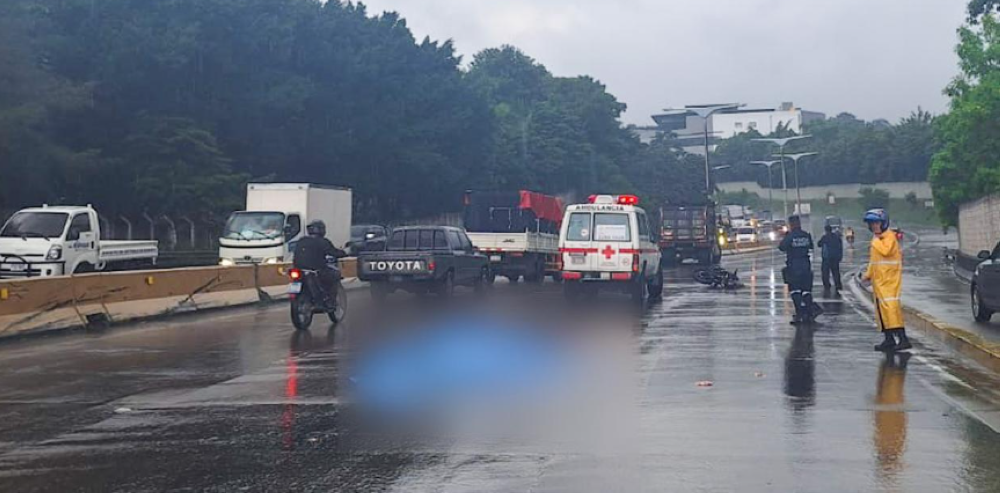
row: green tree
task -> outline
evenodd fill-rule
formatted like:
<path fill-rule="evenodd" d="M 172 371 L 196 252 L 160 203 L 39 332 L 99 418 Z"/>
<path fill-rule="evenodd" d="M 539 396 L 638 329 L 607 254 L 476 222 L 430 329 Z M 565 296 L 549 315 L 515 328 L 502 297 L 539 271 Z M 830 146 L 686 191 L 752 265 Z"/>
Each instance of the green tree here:
<path fill-rule="evenodd" d="M 961 203 L 1000 191 L 1000 141 L 996 137 L 1000 132 L 1000 22 L 992 16 L 983 16 L 979 25 L 963 27 L 960 31 L 960 43 L 957 50 L 960 58 L 961 73 L 949 86 L 946 92 L 951 98 L 950 113 L 939 118 L 937 122 L 938 135 L 943 147 L 934 157 L 930 177 L 937 209 L 945 225 L 957 225 L 958 210 Z"/>

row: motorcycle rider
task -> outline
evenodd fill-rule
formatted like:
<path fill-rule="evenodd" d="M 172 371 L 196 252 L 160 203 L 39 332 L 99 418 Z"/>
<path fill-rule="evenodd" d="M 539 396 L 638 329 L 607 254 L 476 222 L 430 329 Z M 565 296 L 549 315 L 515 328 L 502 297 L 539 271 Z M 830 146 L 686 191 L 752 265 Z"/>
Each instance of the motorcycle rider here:
<path fill-rule="evenodd" d="M 335 247 L 326 236 L 326 224 L 320 220 L 316 220 L 309 223 L 306 228 L 307 236 L 302 238 L 298 241 L 294 251 L 294 267 L 305 270 L 311 270 L 317 272 L 322 292 L 322 305 L 326 307 L 332 307 L 333 303 L 330 294 L 334 287 L 340 280 L 340 271 L 332 268 L 328 265 L 327 257 L 338 259 L 348 256 L 346 252 Z"/>
<path fill-rule="evenodd" d="M 811 323 L 821 311 L 818 306 L 814 304 L 812 295 L 813 275 L 811 268 L 811 252 L 814 246 L 811 234 L 802 230 L 800 217 L 796 215 L 788 218 L 790 230 L 779 245 L 779 250 L 786 254 L 786 266 L 783 270 L 783 275 L 785 282 L 789 287 L 795 308 L 792 324 Z"/>
<path fill-rule="evenodd" d="M 890 222 L 887 212 L 883 209 L 871 209 L 864 215 L 864 222 L 867 223 L 874 236 L 871 242 L 869 263 L 867 269 L 862 275 L 862 280 L 871 282 L 876 311 L 878 328 L 884 334 L 884 341 L 875 347 L 875 350 L 887 352 L 910 349 L 912 346 L 906 335 L 901 301 L 902 273 L 902 255 L 896 234 L 889 229 Z"/>

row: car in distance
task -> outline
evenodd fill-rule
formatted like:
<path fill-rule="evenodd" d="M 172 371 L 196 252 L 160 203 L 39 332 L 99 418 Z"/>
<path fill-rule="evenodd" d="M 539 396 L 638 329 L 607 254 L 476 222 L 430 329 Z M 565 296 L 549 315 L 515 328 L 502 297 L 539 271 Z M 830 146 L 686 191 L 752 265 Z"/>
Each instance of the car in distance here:
<path fill-rule="evenodd" d="M 978 257 L 980 261 L 973 274 L 970 291 L 971 307 L 975 320 L 979 322 L 988 322 L 994 313 L 1000 309 L 1000 243 L 991 251 L 986 250 L 979 252 Z"/>

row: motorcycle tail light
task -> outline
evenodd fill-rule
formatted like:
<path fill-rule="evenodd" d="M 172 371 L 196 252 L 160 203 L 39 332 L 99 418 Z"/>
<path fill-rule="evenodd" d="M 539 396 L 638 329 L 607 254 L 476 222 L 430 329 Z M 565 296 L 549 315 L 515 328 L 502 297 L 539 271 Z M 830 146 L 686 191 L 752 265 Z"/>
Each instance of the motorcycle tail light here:
<path fill-rule="evenodd" d="M 289 278 L 293 281 L 299 281 L 302 277 L 302 271 L 299 269 L 293 269 L 289 270 Z"/>

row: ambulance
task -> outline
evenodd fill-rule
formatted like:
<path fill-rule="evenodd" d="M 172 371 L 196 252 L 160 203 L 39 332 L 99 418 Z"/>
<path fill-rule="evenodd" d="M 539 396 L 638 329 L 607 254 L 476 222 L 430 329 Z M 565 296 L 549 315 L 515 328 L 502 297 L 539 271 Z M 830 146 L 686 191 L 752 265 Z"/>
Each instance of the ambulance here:
<path fill-rule="evenodd" d="M 594 295 L 601 289 L 623 292 L 631 295 L 633 300 L 639 303 L 661 296 L 664 284 L 660 252 L 655 235 L 649 224 L 646 212 L 638 206 L 639 198 L 633 195 L 596 195 L 590 197 L 588 203 L 569 206 L 565 213 L 560 232 L 559 248 L 565 296 L 572 300 L 582 295 Z"/>

